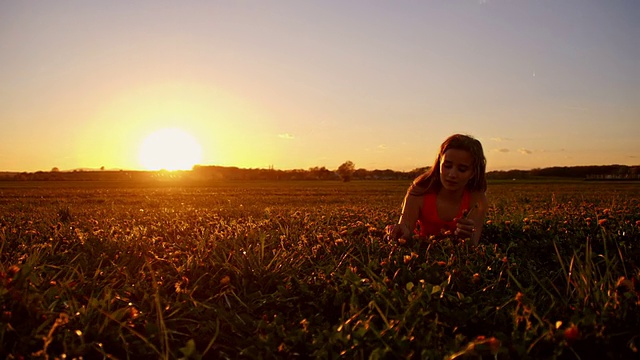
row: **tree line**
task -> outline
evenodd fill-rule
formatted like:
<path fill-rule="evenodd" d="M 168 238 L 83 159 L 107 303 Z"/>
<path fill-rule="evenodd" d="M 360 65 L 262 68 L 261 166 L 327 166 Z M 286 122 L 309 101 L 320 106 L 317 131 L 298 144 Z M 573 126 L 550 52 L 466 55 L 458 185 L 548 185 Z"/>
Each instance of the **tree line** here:
<path fill-rule="evenodd" d="M 131 181 L 186 180 L 205 181 L 228 180 L 333 180 L 340 181 L 363 180 L 412 180 L 429 169 L 427 167 L 417 168 L 410 171 L 382 170 L 371 170 L 359 168 L 351 161 L 347 161 L 332 171 L 324 166 L 305 169 L 280 170 L 270 167 L 266 169 L 260 168 L 248 168 L 196 165 L 192 170 L 180 171 L 153 171 L 99 170 L 87 170 L 61 171 L 56 167 L 49 171 L 10 173 L 0 173 L 0 180 L 10 181 Z M 579 166 L 539 168 L 527 170 L 489 171 L 486 176 L 490 180 L 512 180 L 554 178 L 559 178 L 593 180 L 640 180 L 640 166 L 614 165 L 602 165 L 598 166 Z"/>

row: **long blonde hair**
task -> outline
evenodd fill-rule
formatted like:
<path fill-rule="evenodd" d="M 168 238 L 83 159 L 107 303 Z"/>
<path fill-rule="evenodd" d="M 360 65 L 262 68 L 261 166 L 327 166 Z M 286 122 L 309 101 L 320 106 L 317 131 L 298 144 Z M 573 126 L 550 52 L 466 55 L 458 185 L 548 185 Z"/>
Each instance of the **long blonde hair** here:
<path fill-rule="evenodd" d="M 466 186 L 467 190 L 475 192 L 485 192 L 487 188 L 486 175 L 486 161 L 481 142 L 469 135 L 455 134 L 446 139 L 440 146 L 440 150 L 436 158 L 432 167 L 413 181 L 407 193 L 411 195 L 421 196 L 430 192 L 437 192 L 443 187 L 440 178 L 440 162 L 445 152 L 450 149 L 455 149 L 468 151 L 472 155 L 474 175 L 469 181 Z"/>

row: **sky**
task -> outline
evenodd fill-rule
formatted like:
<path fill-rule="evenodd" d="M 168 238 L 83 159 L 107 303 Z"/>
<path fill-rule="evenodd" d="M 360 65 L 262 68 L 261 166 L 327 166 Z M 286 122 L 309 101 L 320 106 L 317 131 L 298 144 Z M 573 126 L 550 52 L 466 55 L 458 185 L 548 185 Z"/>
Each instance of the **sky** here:
<path fill-rule="evenodd" d="M 0 0 L 0 171 L 48 171 L 54 167 L 64 170 L 82 168 L 145 169 L 141 152 L 157 154 L 159 162 L 170 155 L 193 158 L 194 154 L 182 154 L 185 144 L 168 142 L 164 147 L 140 150 L 151 134 L 161 129 L 178 129 L 200 147 L 199 164 L 248 168 L 305 169 L 321 165 L 333 170 L 349 159 L 358 168 L 406 171 L 432 164 L 442 141 L 455 132 L 472 135 L 482 142 L 489 170 L 529 169 L 554 166 L 640 164 L 640 0 L 496 0 L 354 1 L 340 0 L 310 1 L 165 1 L 161 0 L 115 1 L 18 1 Z"/>

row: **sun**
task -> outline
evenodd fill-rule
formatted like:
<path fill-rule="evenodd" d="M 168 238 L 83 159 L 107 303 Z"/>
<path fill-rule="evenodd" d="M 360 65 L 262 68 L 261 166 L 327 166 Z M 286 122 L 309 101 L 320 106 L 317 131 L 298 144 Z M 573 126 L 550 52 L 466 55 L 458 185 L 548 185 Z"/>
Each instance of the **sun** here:
<path fill-rule="evenodd" d="M 139 160 L 141 165 L 148 170 L 187 170 L 191 169 L 202 160 L 202 149 L 196 138 L 180 128 L 163 128 L 152 133 L 145 138 L 141 144 L 139 152 Z"/>

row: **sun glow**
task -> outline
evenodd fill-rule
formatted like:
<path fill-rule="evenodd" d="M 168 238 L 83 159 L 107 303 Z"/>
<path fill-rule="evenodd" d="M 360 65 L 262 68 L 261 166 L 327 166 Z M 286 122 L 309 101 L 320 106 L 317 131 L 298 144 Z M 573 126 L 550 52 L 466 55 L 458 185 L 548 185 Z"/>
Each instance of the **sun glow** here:
<path fill-rule="evenodd" d="M 178 128 L 165 128 L 156 131 L 145 138 L 140 147 L 139 154 L 139 160 L 142 166 L 148 170 L 188 170 L 202 161 L 202 150 L 200 145 L 196 139 L 191 135 L 183 130 Z"/>

